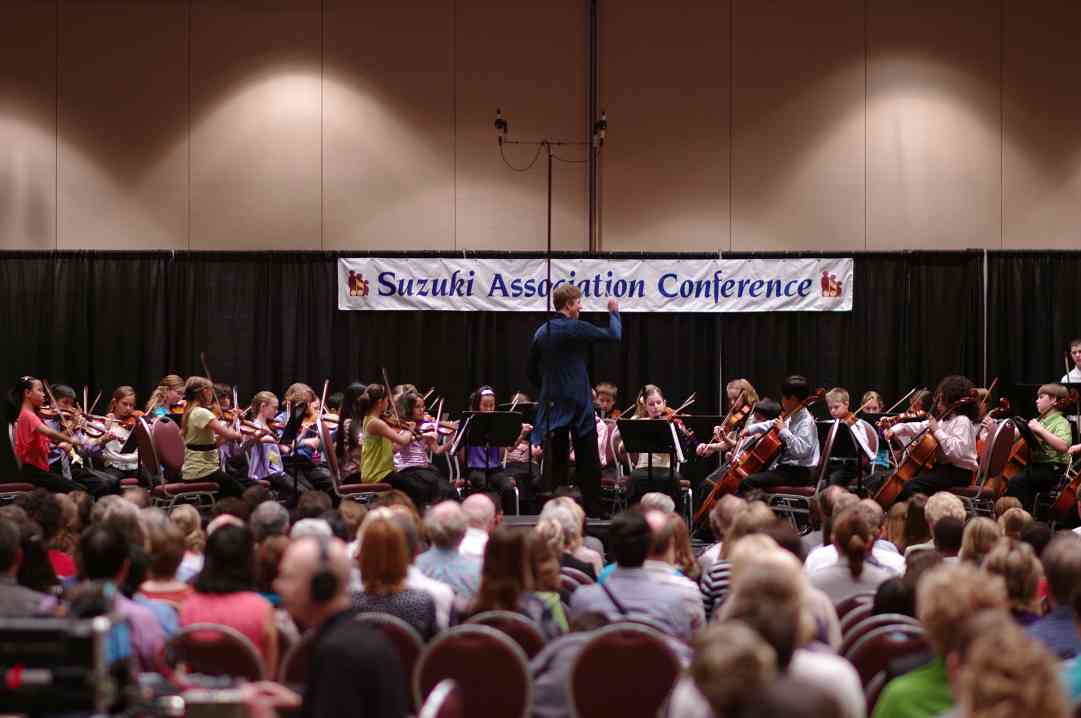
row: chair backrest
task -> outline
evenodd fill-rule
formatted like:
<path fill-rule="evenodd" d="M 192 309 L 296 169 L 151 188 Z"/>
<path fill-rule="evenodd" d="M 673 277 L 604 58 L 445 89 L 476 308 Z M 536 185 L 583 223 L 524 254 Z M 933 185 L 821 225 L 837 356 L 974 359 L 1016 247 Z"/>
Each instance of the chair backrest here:
<path fill-rule="evenodd" d="M 184 665 L 188 673 L 215 676 L 227 676 L 254 681 L 263 680 L 266 676 L 265 665 L 255 646 L 248 638 L 232 627 L 208 623 L 197 623 L 183 628 L 171 637 L 165 645 L 162 657 L 167 666 Z"/>
<path fill-rule="evenodd" d="M 1009 458 L 1016 435 L 1016 430 L 1012 421 L 1008 420 L 1003 420 L 996 423 L 985 442 L 983 454 L 979 458 L 979 468 L 978 479 L 981 487 L 987 479 L 999 476 L 1004 470 Z"/>
<path fill-rule="evenodd" d="M 185 447 L 179 426 L 171 420 L 162 418 L 155 421 L 152 427 L 153 444 L 158 458 L 168 473 L 179 476 L 183 467 Z"/>
<path fill-rule="evenodd" d="M 815 486 L 820 487 L 825 478 L 828 467 L 828 462 L 839 427 L 840 421 L 835 419 L 828 423 L 829 427 L 825 434 L 825 439 L 821 441 L 822 430 L 823 426 L 822 422 L 817 422 L 816 427 L 819 431 L 820 441 L 820 460 L 815 472 Z"/>
<path fill-rule="evenodd" d="M 921 627 L 916 619 L 900 614 L 880 614 L 865 618 L 850 627 L 848 633 L 844 634 L 841 647 L 839 651 L 839 655 L 847 657 L 848 653 L 866 636 L 879 629 L 897 626 L 910 626 Z"/>
<path fill-rule="evenodd" d="M 461 689 L 465 715 L 492 718 L 523 718 L 532 706 L 532 684 L 526 655 L 518 645 L 503 633 L 488 626 L 468 624 L 455 627 L 443 633 L 431 642 L 420 659 L 413 676 L 413 691 L 417 703 L 421 704 L 440 682 L 448 678 L 453 679 Z"/>
<path fill-rule="evenodd" d="M 597 630 L 574 658 L 570 670 L 568 694 L 570 698 L 571 715 L 575 718 L 608 715 L 624 718 L 644 718 L 656 716 L 669 695 L 681 669 L 680 661 L 659 632 L 638 624 L 616 623 Z"/>
<path fill-rule="evenodd" d="M 326 462 L 328 471 L 335 491 L 336 492 L 342 481 L 338 459 L 332 439 L 330 430 L 321 417 L 317 419 L 316 426 L 317 434 L 320 445 L 320 450 Z M 344 430 L 340 422 L 338 430 Z"/>
<path fill-rule="evenodd" d="M 594 579 L 584 572 L 578 569 L 569 566 L 565 566 L 560 569 L 560 574 L 568 576 L 574 580 L 580 585 L 589 585 L 595 583 Z"/>
<path fill-rule="evenodd" d="M 569 604 L 571 600 L 572 595 L 581 585 L 578 581 L 568 575 L 560 573 L 560 587 L 559 592 L 561 600 Z"/>
<path fill-rule="evenodd" d="M 419 659 L 424 650 L 424 642 L 419 632 L 400 618 L 387 614 L 374 612 L 357 614 L 356 620 L 363 622 L 382 633 L 394 647 L 400 659 L 406 684 L 404 688 L 407 695 L 411 695 L 409 681 L 415 670 Z"/>
<path fill-rule="evenodd" d="M 839 620 L 843 620 L 849 611 L 856 607 L 865 603 L 872 603 L 874 598 L 874 593 L 866 592 L 855 594 L 835 604 L 835 609 Z"/>
<path fill-rule="evenodd" d="M 11 448 L 12 454 L 14 457 L 17 468 L 21 470 L 22 466 L 22 463 L 15 450 L 15 443 L 16 425 L 13 423 L 8 423 L 8 436 Z"/>
<path fill-rule="evenodd" d="M 154 443 L 149 425 L 144 417 L 137 417 L 133 430 L 135 432 L 136 444 L 140 467 L 143 474 L 147 479 L 151 487 L 163 483 L 161 464 Z"/>
<path fill-rule="evenodd" d="M 314 632 L 308 632 L 303 636 L 286 652 L 279 668 L 277 680 L 280 684 L 286 685 L 295 689 L 303 686 L 307 683 L 308 671 L 314 647 Z"/>
<path fill-rule="evenodd" d="M 440 682 L 431 692 L 418 714 L 418 718 L 465 718 L 464 703 L 461 691 L 454 680 L 447 679 Z"/>
<path fill-rule="evenodd" d="M 871 616 L 874 606 L 872 601 L 868 601 L 857 605 L 850 609 L 840 621 L 840 626 L 842 637 L 846 636 L 852 627 L 861 621 Z"/>
<path fill-rule="evenodd" d="M 465 623 L 490 626 L 504 633 L 514 640 L 522 649 L 530 660 L 534 657 L 544 648 L 545 638 L 538 625 L 533 621 L 525 616 L 511 611 L 495 610 L 479 613 L 469 618 Z"/>
<path fill-rule="evenodd" d="M 874 676 L 885 669 L 893 661 L 904 656 L 926 651 L 928 646 L 923 629 L 917 625 L 897 624 L 879 627 L 865 635 L 843 656 L 853 664 L 860 676 L 861 684 L 867 687 Z"/>

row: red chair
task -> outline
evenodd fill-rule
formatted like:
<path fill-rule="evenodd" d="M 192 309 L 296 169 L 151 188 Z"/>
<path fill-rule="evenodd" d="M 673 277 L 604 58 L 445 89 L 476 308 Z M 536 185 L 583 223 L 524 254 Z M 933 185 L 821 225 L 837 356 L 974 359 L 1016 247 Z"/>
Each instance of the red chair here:
<path fill-rule="evenodd" d="M 988 485 L 989 479 L 999 477 L 1007 465 L 1016 434 L 1013 422 L 1009 420 L 1000 420 L 993 428 L 984 444 L 984 449 L 979 459 L 979 464 L 972 485 L 954 488 L 948 490 L 959 497 L 969 513 L 973 515 L 981 514 L 990 517 L 994 515 L 994 503 L 1005 489 L 1005 482 L 997 482 L 997 488 Z"/>
<path fill-rule="evenodd" d="M 847 636 L 851 628 L 861 621 L 871 616 L 874 607 L 872 602 L 865 602 L 854 607 L 848 611 L 840 622 L 841 635 L 843 637 Z"/>
<path fill-rule="evenodd" d="M 266 670 L 262 659 L 253 643 L 236 629 L 222 625 L 207 623 L 198 623 L 183 628 L 167 641 L 163 649 L 161 660 L 170 669 L 182 666 L 187 673 L 214 676 L 228 676 L 253 681 L 263 680 L 266 676 Z"/>
<path fill-rule="evenodd" d="M 560 574 L 560 587 L 559 592 L 561 600 L 568 604 L 570 603 L 572 594 L 581 586 L 575 579 L 565 574 Z"/>
<path fill-rule="evenodd" d="M 567 566 L 563 566 L 560 570 L 561 575 L 565 575 L 576 581 L 580 586 L 589 585 L 595 583 L 595 580 L 583 571 Z"/>
<path fill-rule="evenodd" d="M 213 506 L 219 487 L 215 482 L 183 481 L 179 480 L 184 458 L 184 446 L 178 426 L 169 419 L 157 419 L 152 428 L 143 417 L 138 417 L 134 428 L 141 469 L 151 488 L 151 495 L 156 505 L 170 509 L 178 503 L 188 502 L 204 507 Z"/>
<path fill-rule="evenodd" d="M 309 668 L 314 648 L 314 632 L 308 632 L 297 641 L 285 654 L 278 671 L 277 681 L 296 690 L 302 691 L 304 686 L 307 682 Z"/>
<path fill-rule="evenodd" d="M 878 627 L 864 635 L 842 656 L 853 664 L 860 676 L 862 685 L 867 688 L 874 677 L 885 670 L 889 663 L 899 658 L 928 650 L 928 645 L 925 638 L 923 629 L 918 625 L 897 624 Z"/>
<path fill-rule="evenodd" d="M 32 492 L 35 488 L 32 484 L 20 482 L 11 482 L 7 483 L 0 483 L 0 503 L 8 503 L 12 501 L 20 494 Z M 10 443 L 15 460 L 17 469 L 21 469 L 22 464 L 18 457 L 14 456 L 15 436 L 15 424 L 8 424 L 8 434 Z"/>
<path fill-rule="evenodd" d="M 526 655 L 518 645 L 503 633 L 488 626 L 468 624 L 455 627 L 437 637 L 428 647 L 420 659 L 413 676 L 413 691 L 417 704 L 421 704 L 440 682 L 450 677 L 460 686 L 465 715 L 489 718 L 524 718 L 532 705 L 532 685 Z"/>
<path fill-rule="evenodd" d="M 406 684 L 404 688 L 406 695 L 410 695 L 410 678 L 414 673 L 419 658 L 424 650 L 424 643 L 422 637 L 414 628 L 397 617 L 387 614 L 374 612 L 357 614 L 356 620 L 363 622 L 382 633 L 393 646 L 400 658 L 403 674 Z M 412 706 L 419 705 L 419 701 Z"/>
<path fill-rule="evenodd" d="M 850 626 L 848 632 L 843 634 L 843 639 L 839 655 L 846 656 L 859 640 L 869 633 L 880 628 L 899 625 L 913 626 L 920 627 L 919 622 L 914 618 L 900 614 L 881 614 L 869 616 Z"/>
<path fill-rule="evenodd" d="M 681 669 L 680 661 L 660 633 L 642 625 L 629 623 L 617 623 L 597 630 L 574 659 L 570 671 L 569 688 L 571 715 L 575 718 L 609 715 L 625 718 L 652 718 L 657 715 L 669 695 Z"/>
<path fill-rule="evenodd" d="M 874 593 L 857 593 L 835 604 L 835 609 L 839 620 L 843 620 L 846 614 L 855 607 L 864 603 L 873 603 Z"/>
<path fill-rule="evenodd" d="M 480 613 L 468 619 L 465 623 L 490 626 L 506 634 L 518 644 L 530 659 L 536 656 L 543 648 L 545 644 L 545 639 L 540 629 L 535 622 L 520 614 L 510 611 L 493 610 Z"/>
<path fill-rule="evenodd" d="M 446 679 L 438 684 L 429 695 L 419 713 L 418 718 L 465 718 L 464 705 L 461 692 L 454 680 Z"/>

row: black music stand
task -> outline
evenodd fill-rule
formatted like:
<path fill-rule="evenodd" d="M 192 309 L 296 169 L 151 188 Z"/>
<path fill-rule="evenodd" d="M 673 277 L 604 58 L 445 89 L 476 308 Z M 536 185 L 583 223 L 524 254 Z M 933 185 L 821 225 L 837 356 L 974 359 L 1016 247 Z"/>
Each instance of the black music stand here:
<path fill-rule="evenodd" d="M 481 447 L 485 447 L 485 475 L 487 480 L 496 468 L 490 465 L 488 450 L 493 447 L 502 448 L 513 447 L 517 442 L 523 424 L 522 415 L 516 412 L 464 412 L 464 423 L 451 450 L 452 453 L 456 452 L 460 445 Z M 468 471 L 468 456 L 466 456 L 466 467 Z"/>
<path fill-rule="evenodd" d="M 647 454 L 649 480 L 653 480 L 653 454 L 669 454 L 669 478 L 674 481 L 677 461 L 683 459 L 682 449 L 673 423 L 665 420 L 621 420 L 616 421 L 625 448 L 628 453 Z"/>
<path fill-rule="evenodd" d="M 299 497 L 299 486 L 300 460 L 296 457 L 298 439 L 301 432 L 303 420 L 307 414 L 308 402 L 301 401 L 293 405 L 290 410 L 289 418 L 278 441 L 279 444 L 291 446 L 289 456 L 283 458 L 283 468 L 288 472 L 289 467 L 293 469 L 294 487 L 294 495 Z"/>
<path fill-rule="evenodd" d="M 839 421 L 827 461 L 845 465 L 856 464 L 856 495 L 864 496 L 864 469 L 873 459 L 865 461 L 869 457 L 853 434 L 853 428 L 843 421 Z M 836 420 L 816 421 L 821 446 L 825 445 L 826 439 L 823 433 L 827 436 Z"/>

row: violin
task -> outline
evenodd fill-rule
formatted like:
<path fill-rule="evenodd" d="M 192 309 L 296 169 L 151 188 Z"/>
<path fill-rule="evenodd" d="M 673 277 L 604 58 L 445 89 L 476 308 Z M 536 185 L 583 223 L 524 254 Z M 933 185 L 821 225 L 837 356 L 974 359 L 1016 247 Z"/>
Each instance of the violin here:
<path fill-rule="evenodd" d="M 133 412 L 122 419 L 116 419 L 114 416 L 112 420 L 118 425 L 129 431 L 134 428 L 139 418 L 144 416 L 144 412 L 137 409 L 132 411 Z"/>
<path fill-rule="evenodd" d="M 895 471 L 885 481 L 873 498 L 887 511 L 908 482 L 916 476 L 934 465 L 939 445 L 937 440 L 928 426 L 909 442 L 906 448 L 904 460 L 897 466 Z M 974 389 L 972 394 L 959 399 L 945 409 L 940 416 L 934 416 L 938 420 L 943 420 L 961 407 L 978 402 L 979 398 Z"/>
<path fill-rule="evenodd" d="M 697 526 L 710 512 L 720 497 L 729 493 L 735 493 L 744 479 L 768 466 L 780 450 L 782 443 L 778 422 L 773 422 L 772 426 L 753 443 L 734 457 L 727 470 L 714 485 L 710 493 L 702 503 L 693 518 L 693 523 Z M 815 402 L 824 399 L 825 389 L 819 388 L 788 411 L 778 417 L 783 421 Z"/>
<path fill-rule="evenodd" d="M 926 420 L 929 416 L 928 412 L 921 409 L 911 409 L 907 411 L 891 417 L 883 417 L 878 420 L 878 428 L 884 431 L 892 428 L 900 423 L 904 423 L 917 422 Z"/>

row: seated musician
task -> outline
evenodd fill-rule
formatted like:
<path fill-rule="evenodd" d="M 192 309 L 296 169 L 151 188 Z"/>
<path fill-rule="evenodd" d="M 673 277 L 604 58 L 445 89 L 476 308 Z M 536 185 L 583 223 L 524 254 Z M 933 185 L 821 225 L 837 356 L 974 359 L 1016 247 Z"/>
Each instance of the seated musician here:
<path fill-rule="evenodd" d="M 401 482 L 401 488 L 414 502 L 419 509 L 446 499 L 457 499 L 457 494 L 449 481 L 431 464 L 431 456 L 445 453 L 452 446 L 449 441 L 439 444 L 437 440 L 438 436 L 434 426 L 421 429 L 425 416 L 425 402 L 417 393 L 408 390 L 398 397 L 398 414 L 401 419 L 416 423 L 417 431 L 408 443 L 395 446 L 394 465 Z"/>
<path fill-rule="evenodd" d="M 925 421 L 900 423 L 886 431 L 886 439 L 898 439 L 903 445 L 917 437 L 926 429 L 932 433 L 938 444 L 934 466 L 909 481 L 896 499 L 906 500 L 915 493 L 922 493 L 928 496 L 951 487 L 969 485 L 978 466 L 976 443 L 977 430 L 973 420 L 978 411 L 976 403 L 971 402 L 957 407 L 955 411 L 939 419 L 932 416 Z M 952 375 L 944 378 L 936 389 L 936 412 L 941 413 L 960 400 L 971 395 L 974 384 L 964 376 Z"/>
<path fill-rule="evenodd" d="M 670 455 L 666 453 L 655 453 L 651 455 L 643 453 L 635 457 L 634 469 L 627 479 L 627 491 L 628 499 L 631 504 L 638 502 L 647 492 L 656 491 L 668 494 L 678 505 L 679 501 L 679 471 L 670 471 Z M 635 419 L 661 419 L 665 413 L 666 401 L 660 388 L 648 383 L 640 392 L 636 405 Z"/>
<path fill-rule="evenodd" d="M 295 506 L 299 492 L 311 488 L 303 483 L 294 483 L 294 479 L 286 474 L 282 457 L 283 453 L 288 453 L 289 446 L 279 446 L 277 434 L 270 430 L 270 425 L 279 408 L 279 400 L 273 392 L 264 390 L 257 393 L 252 397 L 249 412 L 251 416 L 250 427 L 255 431 L 262 431 L 266 434 L 250 444 L 246 453 L 247 464 L 246 483 L 265 481 L 269 483 L 288 506 Z"/>
<path fill-rule="evenodd" d="M 1030 453 L 1029 462 L 1023 471 L 1009 480 L 1006 495 L 1018 498 L 1024 506 L 1031 507 L 1037 493 L 1051 490 L 1057 486 L 1069 462 L 1068 451 L 1072 433 L 1068 422 L 1055 403 L 1067 397 L 1067 389 L 1060 384 L 1044 384 L 1038 390 L 1035 404 L 1039 418 L 1029 420 L 1028 426 L 1037 439 L 1039 447 L 1029 447 Z"/>
<path fill-rule="evenodd" d="M 209 408 L 214 405 L 214 387 L 206 377 L 192 376 L 187 379 L 184 394 L 185 406 L 181 427 L 185 450 L 184 460 L 181 472 L 183 482 L 217 482 L 221 496 L 240 496 L 245 488 L 241 483 L 221 469 L 221 459 L 216 440 L 244 441 L 246 437 L 215 416 Z"/>
<path fill-rule="evenodd" d="M 75 483 L 96 497 L 115 492 L 119 489 L 119 479 L 105 472 L 96 470 L 92 463 L 93 456 L 101 451 L 101 447 L 111 440 L 111 435 L 103 429 L 99 429 L 98 435 L 90 439 L 82 426 L 75 426 L 69 431 L 75 441 L 69 443 L 51 444 L 49 452 L 49 470 L 53 473 Z M 62 411 L 77 412 L 75 391 L 69 385 L 59 384 L 52 386 L 53 397 Z M 52 418 L 45 418 L 44 423 L 51 429 L 60 432 L 65 431 L 59 416 Z"/>
<path fill-rule="evenodd" d="M 71 445 L 76 439 L 70 435 L 53 429 L 46 425 L 37 413 L 45 404 L 45 393 L 42 381 L 27 375 L 16 380 L 9 397 L 13 405 L 21 409 L 16 422 L 13 452 L 21 465 L 20 480 L 56 492 L 64 493 L 83 488 L 71 481 L 49 471 L 48 454 L 51 443 Z"/>
<path fill-rule="evenodd" d="M 867 422 L 854 416 L 850 409 L 850 399 L 848 391 L 841 387 L 835 387 L 826 393 L 826 404 L 831 417 L 847 424 L 851 430 L 853 439 L 861 451 L 866 451 L 868 432 L 875 432 L 874 428 Z M 863 458 L 858 456 L 856 462 L 850 458 L 843 459 L 835 459 L 831 457 L 829 461 L 828 476 L 828 485 L 839 485 L 847 487 L 856 479 L 859 463 Z"/>
<path fill-rule="evenodd" d="M 502 448 L 496 447 L 468 446 L 463 442 L 460 452 L 465 463 L 468 483 L 472 491 L 482 491 L 493 495 L 493 500 L 501 499 L 504 513 L 513 514 L 515 506 L 514 479 L 502 471 Z M 495 390 L 488 386 L 481 386 L 470 397 L 471 412 L 495 412 L 497 404 Z M 523 425 L 523 433 L 519 435 L 516 444 L 524 438 L 527 425 Z"/>
<path fill-rule="evenodd" d="M 760 422 L 752 424 L 743 431 L 746 435 L 751 436 L 767 432 L 774 426 L 779 428 L 782 445 L 777 457 L 768 469 L 752 474 L 740 483 L 740 492 L 779 486 L 800 486 L 813 484 L 813 471 L 819 462 L 820 455 L 817 429 L 814 418 L 806 408 L 801 408 L 786 419 L 781 416 L 770 422 Z M 793 375 L 786 378 L 781 386 L 782 401 L 781 405 L 784 412 L 793 411 L 810 393 L 810 386 L 805 376 Z"/>
<path fill-rule="evenodd" d="M 864 409 L 865 414 L 870 415 L 877 415 L 882 413 L 884 405 L 881 395 L 877 391 L 869 390 L 863 394 L 860 404 Z M 881 429 L 876 426 L 875 430 L 879 437 L 879 441 L 877 454 L 873 463 L 873 470 L 884 469 L 889 467 L 889 448 L 888 443 L 884 439 L 884 435 Z"/>
<path fill-rule="evenodd" d="M 601 382 L 594 387 L 594 403 L 600 417 L 605 418 L 618 419 L 621 412 L 616 405 L 618 398 L 618 387 L 610 382 Z"/>
<path fill-rule="evenodd" d="M 123 454 L 123 449 L 134 429 L 135 420 L 133 416 L 136 399 L 136 393 L 131 386 L 119 386 L 113 393 L 106 417 L 115 421 L 106 422 L 101 426 L 109 435 L 100 453 L 107 473 L 114 477 L 117 485 L 121 479 L 139 478 L 139 458 L 137 449 Z"/>
<path fill-rule="evenodd" d="M 143 412 L 153 418 L 165 417 L 174 411 L 173 407 L 177 407 L 182 400 L 185 382 L 183 378 L 174 374 L 164 376 L 152 393 Z"/>
<path fill-rule="evenodd" d="M 756 402 L 749 418 L 750 423 L 771 423 L 781 414 L 781 406 L 773 399 L 766 397 Z M 707 456 L 714 452 L 738 447 L 740 442 L 748 443 L 747 437 L 739 438 L 738 435 L 734 442 L 730 438 L 724 441 L 708 444 L 701 444 L 695 449 L 699 456 Z M 733 460 L 737 459 L 736 452 L 730 452 L 722 462 L 720 466 L 706 477 L 705 482 L 709 487 L 718 481 L 729 469 Z"/>
<path fill-rule="evenodd" d="M 305 414 L 301 424 L 301 429 L 297 436 L 293 453 L 285 460 L 286 470 L 291 475 L 296 474 L 301 487 L 306 485 L 329 493 L 331 489 L 330 472 L 322 455 L 320 440 L 317 433 L 316 420 L 319 413 L 318 406 L 319 400 L 314 391 L 309 385 L 299 382 L 289 385 L 283 397 L 286 406 L 274 419 L 283 426 L 289 422 L 293 410 L 301 405 L 305 406 Z"/>
<path fill-rule="evenodd" d="M 752 414 L 758 411 L 759 396 L 748 380 L 740 378 L 729 382 L 726 386 L 726 396 L 728 404 L 728 426 L 715 428 L 712 442 L 699 444 L 696 448 L 696 454 L 703 458 L 718 452 L 723 452 L 734 448 L 738 442 L 738 435 Z M 767 419 L 775 418 L 776 414 Z M 739 418 L 742 413 L 743 419 Z"/>
<path fill-rule="evenodd" d="M 523 423 L 523 432 L 520 436 L 515 446 L 507 450 L 504 455 L 505 465 L 501 473 L 514 479 L 521 490 L 533 486 L 534 480 L 539 478 L 540 472 L 539 462 L 543 452 L 543 448 L 535 444 L 531 446 L 528 435 L 532 432 L 532 425 Z M 523 392 L 516 392 L 512 398 L 512 402 L 525 403 L 531 403 L 531 398 Z M 598 428 L 606 425 L 598 418 Z M 573 448 L 571 454 L 571 460 L 573 464 Z"/>
<path fill-rule="evenodd" d="M 1074 366 L 1069 369 L 1068 373 L 1064 374 L 1060 381 L 1063 383 L 1081 383 L 1081 338 L 1075 338 L 1069 342 L 1069 354 Z"/>

